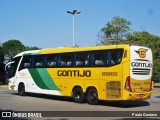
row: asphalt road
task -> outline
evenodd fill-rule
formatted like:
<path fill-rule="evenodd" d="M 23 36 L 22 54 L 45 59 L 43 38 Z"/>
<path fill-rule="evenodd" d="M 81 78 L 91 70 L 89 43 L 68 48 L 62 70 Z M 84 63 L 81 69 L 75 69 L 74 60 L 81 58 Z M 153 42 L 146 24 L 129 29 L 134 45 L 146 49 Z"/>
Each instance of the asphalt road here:
<path fill-rule="evenodd" d="M 28 94 L 25 96 L 20 96 L 16 93 L 18 92 L 9 91 L 8 89 L 0 88 L 0 112 L 9 111 L 13 112 L 17 111 L 23 113 L 21 112 L 31 111 L 38 112 L 38 110 L 41 114 L 41 116 L 46 117 L 45 119 L 63 120 L 82 119 L 88 119 L 92 120 L 97 119 L 99 120 L 104 119 L 111 119 L 111 118 L 119 120 L 126 120 L 128 119 L 124 117 L 133 117 L 133 119 L 139 115 L 138 117 L 148 119 L 148 116 L 143 115 L 146 114 L 156 114 L 160 117 L 160 94 L 152 94 L 152 95 L 151 99 L 144 101 L 123 102 L 119 103 L 106 102 L 102 101 L 97 105 L 90 105 L 87 103 L 82 104 L 78 104 L 73 102 L 72 98 L 62 97 L 53 96 L 49 95 L 33 94 Z M 156 117 L 154 118 L 151 119 L 160 119 L 160 118 Z M 57 116 L 55 117 L 53 119 L 53 116 Z M 28 119 L 32 119 L 34 118 L 30 118 Z M 49 111 L 47 112 L 44 111 Z"/>

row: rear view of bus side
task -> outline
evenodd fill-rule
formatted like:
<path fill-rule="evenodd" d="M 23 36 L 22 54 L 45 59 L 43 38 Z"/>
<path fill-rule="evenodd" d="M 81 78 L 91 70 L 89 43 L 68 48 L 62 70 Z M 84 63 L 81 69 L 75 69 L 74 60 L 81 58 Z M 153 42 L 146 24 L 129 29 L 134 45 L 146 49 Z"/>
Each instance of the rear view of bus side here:
<path fill-rule="evenodd" d="M 125 98 L 123 99 L 136 100 L 144 100 L 150 98 L 151 94 L 152 86 L 152 68 L 153 64 L 152 55 L 151 49 L 145 47 L 137 46 L 130 46 L 130 77 L 126 78 L 125 89 L 130 92 L 125 94 L 127 95 L 123 97 Z"/>
<path fill-rule="evenodd" d="M 150 98 L 151 94 L 152 84 L 152 68 L 153 64 L 152 59 L 152 53 L 150 49 L 146 47 L 133 45 L 112 45 L 108 46 L 101 46 L 81 48 L 70 48 L 66 47 L 62 48 L 57 48 L 45 49 L 33 51 L 29 51 L 23 52 L 15 56 L 12 62 L 8 63 L 6 66 L 6 68 L 10 74 L 8 75 L 9 79 L 9 89 L 18 91 L 20 95 L 24 95 L 26 92 L 47 94 L 63 96 L 71 96 L 76 103 L 83 103 L 86 99 L 89 104 L 97 104 L 99 100 L 112 101 L 137 100 L 144 100 Z"/>

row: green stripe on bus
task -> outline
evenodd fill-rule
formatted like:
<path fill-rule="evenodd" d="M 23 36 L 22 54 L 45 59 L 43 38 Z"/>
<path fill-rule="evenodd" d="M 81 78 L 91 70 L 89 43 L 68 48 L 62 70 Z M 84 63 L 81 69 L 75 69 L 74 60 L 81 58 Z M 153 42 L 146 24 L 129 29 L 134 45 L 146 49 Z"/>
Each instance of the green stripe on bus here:
<path fill-rule="evenodd" d="M 29 71 L 33 79 L 37 85 L 39 87 L 43 89 L 56 90 L 60 90 L 56 85 L 49 74 L 47 70 L 48 69 L 42 68 L 37 68 L 39 69 L 34 68 L 30 68 Z"/>
<path fill-rule="evenodd" d="M 60 90 L 56 85 L 54 82 L 54 81 L 51 77 L 46 68 L 41 68 L 43 69 L 37 69 L 39 74 L 40 74 L 41 77 L 45 84 L 46 83 L 48 87 L 49 88 L 52 90 Z"/>
<path fill-rule="evenodd" d="M 49 89 L 44 82 L 41 77 L 36 68 L 29 68 L 29 71 L 31 75 L 37 86 L 43 89 Z"/>

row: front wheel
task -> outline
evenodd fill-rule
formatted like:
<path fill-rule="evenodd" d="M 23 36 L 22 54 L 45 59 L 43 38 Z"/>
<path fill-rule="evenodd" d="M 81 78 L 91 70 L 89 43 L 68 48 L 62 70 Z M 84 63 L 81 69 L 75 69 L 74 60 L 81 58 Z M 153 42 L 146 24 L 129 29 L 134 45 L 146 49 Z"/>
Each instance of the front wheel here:
<path fill-rule="evenodd" d="M 73 92 L 73 98 L 75 103 L 83 103 L 85 99 L 85 96 L 81 88 L 78 87 L 74 89 Z"/>
<path fill-rule="evenodd" d="M 19 95 L 24 96 L 25 94 L 25 88 L 24 84 L 20 84 L 18 88 L 18 91 Z"/>
<path fill-rule="evenodd" d="M 93 88 L 91 89 L 87 92 L 87 100 L 89 104 L 94 105 L 98 104 L 99 100 L 98 99 L 98 94 L 96 89 Z"/>

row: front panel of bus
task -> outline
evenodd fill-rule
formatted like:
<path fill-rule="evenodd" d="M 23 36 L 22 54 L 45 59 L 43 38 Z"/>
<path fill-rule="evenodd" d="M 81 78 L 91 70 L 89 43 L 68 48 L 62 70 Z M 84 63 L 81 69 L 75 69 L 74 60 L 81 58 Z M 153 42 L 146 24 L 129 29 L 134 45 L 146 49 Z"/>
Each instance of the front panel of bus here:
<path fill-rule="evenodd" d="M 15 87 L 17 90 L 17 87 L 16 82 L 17 84 L 16 77 L 17 79 L 16 74 L 16 73 L 19 63 L 19 62 L 21 58 L 21 56 L 17 57 L 15 57 L 12 61 L 6 64 L 6 76 L 9 81 L 8 82 L 9 87 L 8 85 L 10 91 L 11 90 L 15 90 Z"/>

